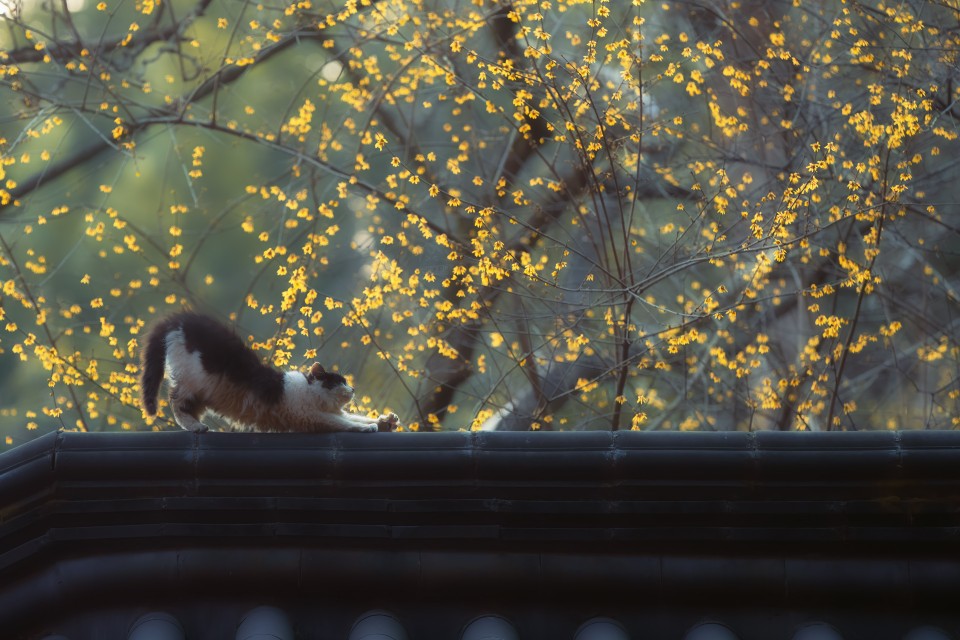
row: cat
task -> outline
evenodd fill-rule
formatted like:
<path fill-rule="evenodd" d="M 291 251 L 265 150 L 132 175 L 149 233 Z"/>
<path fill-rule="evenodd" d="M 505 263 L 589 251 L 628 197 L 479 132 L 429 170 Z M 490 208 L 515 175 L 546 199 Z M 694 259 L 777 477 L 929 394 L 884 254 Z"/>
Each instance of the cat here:
<path fill-rule="evenodd" d="M 141 384 L 142 404 L 148 415 L 156 416 L 158 408 L 157 397 L 165 374 L 168 379 L 169 403 L 175 422 L 186 431 L 205 432 L 208 427 L 199 420 L 208 410 L 225 418 L 237 429 L 285 432 L 317 432 L 340 431 L 368 432 L 392 430 L 399 421 L 395 413 L 382 415 L 377 419 L 345 412 L 342 408 L 353 399 L 354 391 L 341 374 L 326 371 L 319 363 L 314 363 L 307 374 L 297 371 L 282 372 L 263 364 L 258 356 L 235 332 L 209 316 L 181 311 L 156 323 L 149 333 L 141 355 Z"/>

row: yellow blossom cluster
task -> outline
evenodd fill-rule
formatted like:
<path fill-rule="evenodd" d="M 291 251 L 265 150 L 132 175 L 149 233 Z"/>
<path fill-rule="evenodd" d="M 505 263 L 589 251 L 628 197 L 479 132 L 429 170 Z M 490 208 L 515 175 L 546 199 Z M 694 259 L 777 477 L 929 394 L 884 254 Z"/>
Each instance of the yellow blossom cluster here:
<path fill-rule="evenodd" d="M 78 8 L 62 3 L 17 8 L 0 40 L 0 96 L 11 118 L 0 122 L 0 367 L 1 382 L 24 392 L 0 399 L 0 432 L 12 443 L 48 429 L 166 428 L 170 415 L 148 420 L 138 405 L 138 356 L 143 334 L 154 318 L 185 306 L 232 322 L 264 361 L 280 368 L 303 367 L 315 360 L 348 374 L 360 390 L 357 411 L 398 411 L 409 429 L 480 429 L 522 420 L 528 429 L 850 429 L 960 426 L 957 226 L 949 214 L 960 190 L 953 177 L 960 122 L 955 74 L 960 50 L 953 9 L 921 1 L 728 3 L 720 14 L 672 1 L 494 0 L 268 0 L 234 10 L 198 0 L 140 1 Z"/>

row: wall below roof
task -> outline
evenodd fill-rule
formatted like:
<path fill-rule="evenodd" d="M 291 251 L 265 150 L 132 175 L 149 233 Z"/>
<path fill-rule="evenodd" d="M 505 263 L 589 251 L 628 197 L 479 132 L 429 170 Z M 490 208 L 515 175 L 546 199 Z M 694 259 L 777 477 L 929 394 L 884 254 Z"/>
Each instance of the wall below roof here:
<path fill-rule="evenodd" d="M 52 629 L 74 638 L 124 638 L 131 621 L 146 610 L 165 609 L 178 616 L 193 637 L 231 638 L 239 614 L 261 603 L 281 605 L 299 625 L 302 638 L 345 638 L 353 618 L 372 608 L 393 609 L 414 638 L 454 638 L 469 618 L 491 610 L 512 618 L 524 640 L 570 637 L 582 621 L 596 614 L 616 616 L 636 637 L 680 639 L 689 627 L 707 618 L 722 619 L 745 638 L 789 638 L 793 628 L 810 619 L 827 620 L 853 637 L 900 638 L 912 627 L 932 623 L 956 632 L 960 623 L 954 596 L 960 587 L 960 434 L 939 432 L 802 434 L 792 433 L 652 433 L 234 434 L 163 433 L 51 434 L 0 456 L 0 628 L 24 639 Z"/>

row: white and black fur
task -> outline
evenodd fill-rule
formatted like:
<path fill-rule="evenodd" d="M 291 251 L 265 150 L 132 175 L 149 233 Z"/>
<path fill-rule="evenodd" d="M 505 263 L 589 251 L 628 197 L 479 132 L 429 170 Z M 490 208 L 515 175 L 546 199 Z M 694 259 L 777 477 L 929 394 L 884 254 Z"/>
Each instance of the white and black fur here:
<path fill-rule="evenodd" d="M 157 415 L 157 399 L 164 374 L 168 378 L 169 404 L 175 420 L 183 429 L 201 432 L 208 429 L 200 420 L 207 410 L 226 418 L 235 428 L 283 432 L 374 431 L 391 429 L 398 421 L 396 414 L 384 415 L 375 420 L 365 416 L 344 412 L 342 408 L 353 399 L 354 390 L 340 374 L 325 371 L 319 363 L 314 363 L 307 375 L 298 371 L 281 372 L 263 364 L 255 352 L 232 330 L 210 317 L 198 313 L 184 312 L 169 316 L 153 326 L 142 352 L 141 390 L 143 407 L 150 416 Z"/>

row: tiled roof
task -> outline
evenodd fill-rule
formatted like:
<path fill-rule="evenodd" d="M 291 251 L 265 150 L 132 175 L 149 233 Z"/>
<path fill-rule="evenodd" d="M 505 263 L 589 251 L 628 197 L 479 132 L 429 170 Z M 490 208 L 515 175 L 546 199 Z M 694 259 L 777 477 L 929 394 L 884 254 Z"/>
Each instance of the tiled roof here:
<path fill-rule="evenodd" d="M 403 621 L 390 611 L 372 610 L 359 615 L 349 627 L 334 635 L 298 635 L 297 625 L 289 614 L 279 607 L 261 606 L 247 611 L 237 620 L 235 632 L 217 637 L 233 637 L 237 640 L 293 640 L 298 637 L 333 638 L 345 640 L 407 640 L 411 638 Z M 504 616 L 486 613 L 469 620 L 453 634 L 445 633 L 445 629 L 439 628 L 422 637 L 466 640 L 521 640 L 526 636 L 516 624 Z M 570 633 L 553 637 L 575 640 L 625 640 L 658 637 L 651 634 L 648 627 L 643 630 L 631 630 L 618 620 L 607 617 L 594 617 L 584 622 Z M 166 613 L 153 612 L 139 616 L 130 626 L 128 640 L 184 640 L 190 636 L 184 626 L 176 617 Z M 765 635 L 758 637 L 798 640 L 843 640 L 858 636 L 846 636 L 835 627 L 827 623 L 815 621 L 798 625 L 789 636 Z M 679 640 L 739 640 L 736 630 L 719 621 L 703 621 L 693 625 L 680 636 L 669 636 Z M 921 626 L 912 629 L 902 636 L 903 640 L 948 640 L 953 637 L 945 630 L 931 626 Z M 69 640 L 62 636 L 55 636 L 56 640 Z M 51 635 L 44 640 L 55 640 Z"/>
<path fill-rule="evenodd" d="M 960 434 L 921 432 L 848 434 L 676 433 L 211 434 L 51 434 L 0 456 L 0 625 L 6 637 L 27 639 L 55 632 L 73 640 L 166 640 L 166 636 L 137 636 L 156 624 L 187 638 L 240 638 L 246 614 L 265 604 L 303 640 L 357 639 L 358 619 L 395 620 L 397 638 L 471 640 L 486 638 L 608 640 L 825 639 L 928 640 L 958 637 L 960 581 Z M 489 633 L 476 630 L 487 624 L 501 627 Z"/>

